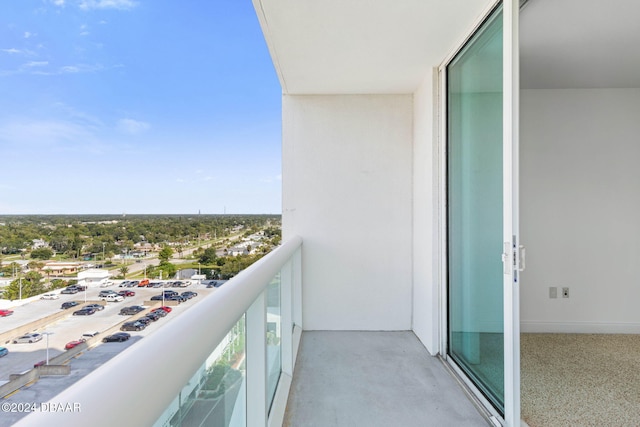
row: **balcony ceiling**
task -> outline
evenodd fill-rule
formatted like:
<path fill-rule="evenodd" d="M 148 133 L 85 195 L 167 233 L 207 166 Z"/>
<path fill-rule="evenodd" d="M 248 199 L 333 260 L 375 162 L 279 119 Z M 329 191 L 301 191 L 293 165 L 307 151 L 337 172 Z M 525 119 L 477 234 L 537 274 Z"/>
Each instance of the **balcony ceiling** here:
<path fill-rule="evenodd" d="M 640 25 L 637 20 L 640 15 L 640 3 L 636 0 L 614 0 L 610 1 L 586 0 L 529 0 L 521 14 L 521 84 L 523 88 L 640 88 Z"/>
<path fill-rule="evenodd" d="M 455 47 L 493 1 L 486 0 L 253 0 L 284 92 L 288 94 L 389 93 L 412 93 L 417 89 L 430 67 L 439 65 L 451 50 Z"/>
<path fill-rule="evenodd" d="M 416 90 L 430 67 L 439 65 L 460 42 L 493 1 L 488 0 L 253 0 L 284 94 L 412 93 Z M 640 3 L 636 0 L 615 0 L 608 2 L 593 0 L 529 0 L 521 14 L 521 83 L 523 88 L 640 88 L 640 25 L 636 22 L 640 12 Z"/>

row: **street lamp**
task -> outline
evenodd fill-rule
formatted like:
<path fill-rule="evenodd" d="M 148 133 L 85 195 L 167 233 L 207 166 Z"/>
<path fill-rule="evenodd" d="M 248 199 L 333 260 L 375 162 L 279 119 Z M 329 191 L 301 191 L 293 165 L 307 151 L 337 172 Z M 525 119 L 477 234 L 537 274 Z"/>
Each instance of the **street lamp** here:
<path fill-rule="evenodd" d="M 53 332 L 43 332 L 42 335 L 46 335 L 46 365 L 49 365 L 49 335 L 51 335 L 55 333 Z"/>
<path fill-rule="evenodd" d="M 104 268 L 105 262 L 105 248 L 106 242 L 102 242 L 103 251 L 101 252 L 103 252 L 102 263 L 102 268 Z"/>

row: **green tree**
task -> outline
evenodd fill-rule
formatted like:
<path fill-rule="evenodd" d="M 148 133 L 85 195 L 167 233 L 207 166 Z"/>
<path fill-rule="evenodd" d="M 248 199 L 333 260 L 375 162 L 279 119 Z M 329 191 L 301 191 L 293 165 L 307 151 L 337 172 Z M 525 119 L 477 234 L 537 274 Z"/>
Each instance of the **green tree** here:
<path fill-rule="evenodd" d="M 30 270 L 40 270 L 44 267 L 45 263 L 40 261 L 30 261 L 27 265 Z"/>
<path fill-rule="evenodd" d="M 128 266 L 124 265 L 119 268 L 119 271 L 123 279 L 127 278 L 126 277 L 126 275 L 129 271 L 129 270 Z"/>
<path fill-rule="evenodd" d="M 176 265 L 166 262 L 165 263 L 161 263 L 157 268 L 158 270 L 162 271 L 162 276 L 164 279 L 168 279 L 173 277 L 176 275 L 177 269 Z"/>
<path fill-rule="evenodd" d="M 199 258 L 199 262 L 203 264 L 212 264 L 216 261 L 217 257 L 216 251 L 215 248 L 210 247 L 210 248 L 205 249 L 202 253 Z"/>
<path fill-rule="evenodd" d="M 30 256 L 32 259 L 36 259 L 47 260 L 52 258 L 54 253 L 53 254 L 53 250 L 47 247 L 43 247 L 36 249 L 32 250 Z"/>
<path fill-rule="evenodd" d="M 10 283 L 10 285 L 5 288 L 4 298 L 12 300 L 18 299 L 21 295 L 23 299 L 43 293 L 45 290 L 43 280 L 43 276 L 39 273 L 32 271 L 27 273 L 24 277 L 16 279 Z"/>
<path fill-rule="evenodd" d="M 173 251 L 170 247 L 166 246 L 159 251 L 158 258 L 159 259 L 161 264 L 164 263 L 168 263 L 169 259 L 173 256 Z"/>

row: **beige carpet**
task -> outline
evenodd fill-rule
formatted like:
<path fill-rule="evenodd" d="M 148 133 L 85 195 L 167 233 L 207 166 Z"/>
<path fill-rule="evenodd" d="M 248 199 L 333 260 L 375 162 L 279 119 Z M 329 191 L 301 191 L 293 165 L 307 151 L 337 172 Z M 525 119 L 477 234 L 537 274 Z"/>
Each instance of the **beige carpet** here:
<path fill-rule="evenodd" d="M 596 426 L 601 427 L 640 427 L 640 335 L 566 334 L 521 334 L 521 365 L 522 417 L 530 427 Z"/>

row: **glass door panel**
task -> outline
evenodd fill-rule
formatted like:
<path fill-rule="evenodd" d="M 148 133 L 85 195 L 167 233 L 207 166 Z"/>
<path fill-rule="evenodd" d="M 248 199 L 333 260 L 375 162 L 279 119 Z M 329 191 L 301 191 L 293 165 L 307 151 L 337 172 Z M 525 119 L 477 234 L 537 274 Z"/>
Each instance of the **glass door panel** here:
<path fill-rule="evenodd" d="M 503 243 L 503 19 L 501 7 L 495 10 L 447 67 L 447 209 L 448 231 L 448 356 L 459 366 L 500 413 L 504 414 L 504 343 L 503 266 L 502 261 Z"/>

